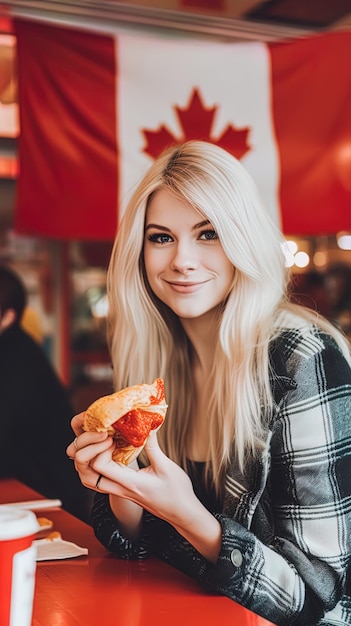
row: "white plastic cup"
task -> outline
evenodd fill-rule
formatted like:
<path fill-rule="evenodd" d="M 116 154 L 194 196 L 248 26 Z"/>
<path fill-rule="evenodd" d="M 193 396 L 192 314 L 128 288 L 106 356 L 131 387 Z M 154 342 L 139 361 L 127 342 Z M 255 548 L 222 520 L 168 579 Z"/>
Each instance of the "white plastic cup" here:
<path fill-rule="evenodd" d="M 33 512 L 5 505 L 0 507 L 0 588 L 1 592 L 0 611 L 0 626 L 30 626 L 32 620 L 36 567 L 36 548 L 33 543 L 35 535 L 39 528 L 36 516 Z"/>

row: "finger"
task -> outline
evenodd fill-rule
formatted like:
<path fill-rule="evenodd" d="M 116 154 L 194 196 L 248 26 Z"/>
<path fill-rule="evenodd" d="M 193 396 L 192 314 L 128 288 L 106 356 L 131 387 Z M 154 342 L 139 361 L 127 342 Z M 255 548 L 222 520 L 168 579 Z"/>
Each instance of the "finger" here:
<path fill-rule="evenodd" d="M 104 475 L 100 474 L 99 473 L 98 478 L 95 485 L 95 489 L 98 490 L 99 490 L 99 485 L 103 477 L 103 476 Z M 102 490 L 102 487 L 101 488 Z"/>
<path fill-rule="evenodd" d="M 69 459 L 74 460 L 75 456 L 76 449 L 74 443 L 75 442 L 73 442 L 69 444 L 66 449 L 66 455 L 67 455 Z"/>
<path fill-rule="evenodd" d="M 101 452 L 88 463 L 76 463 L 81 481 L 85 486 L 98 492 L 109 493 L 123 497 L 129 496 L 128 484 L 131 480 L 127 478 L 128 473 L 135 473 L 135 470 L 128 469 L 125 465 L 115 463 L 112 459 L 113 444 L 106 450 Z M 78 456 L 83 456 L 81 451 Z"/>
<path fill-rule="evenodd" d="M 94 440 L 90 441 L 85 440 L 85 444 L 80 447 L 76 451 L 74 456 L 75 460 L 76 466 L 90 465 L 97 456 L 102 453 L 112 448 L 113 444 L 112 437 L 105 436 L 102 440 L 98 440 L 95 438 Z M 112 456 L 112 451 L 110 450 L 110 456 Z M 81 442 L 79 438 L 79 444 Z"/>
<path fill-rule="evenodd" d="M 145 445 L 145 451 L 151 463 L 160 461 L 164 455 L 159 445 L 156 431 L 152 430 L 149 435 Z"/>
<path fill-rule="evenodd" d="M 80 412 L 82 413 L 77 414 L 72 418 L 71 422 L 71 426 L 76 436 L 77 435 L 78 436 L 84 432 L 83 425 L 85 412 Z"/>
<path fill-rule="evenodd" d="M 108 433 L 84 432 L 75 438 L 69 445 L 66 449 L 66 453 L 69 458 L 76 458 L 77 453 L 81 450 L 96 443 L 99 443 L 108 439 Z"/>
<path fill-rule="evenodd" d="M 96 459 L 105 456 L 106 461 L 101 465 L 107 467 L 109 462 L 112 462 L 112 453 L 113 445 L 112 438 L 108 438 L 100 443 L 93 444 L 80 449 L 75 456 L 75 467 L 79 475 L 82 484 L 89 489 L 101 491 L 108 493 L 108 490 L 102 489 L 101 482 L 102 478 L 98 481 L 100 474 L 103 475 L 103 470 L 94 466 Z"/>
<path fill-rule="evenodd" d="M 80 479 L 83 485 L 88 489 L 100 492 L 108 493 L 109 481 L 105 480 L 105 487 L 104 489 L 103 481 L 104 477 L 103 474 L 99 474 L 91 468 L 89 466 L 85 472 L 79 472 Z"/>
<path fill-rule="evenodd" d="M 112 494 L 117 495 L 120 497 L 126 497 L 124 488 L 118 484 L 102 474 L 99 474 L 91 469 L 85 476 L 80 478 L 83 485 L 91 490 L 101 493 Z"/>
<path fill-rule="evenodd" d="M 104 486 L 106 486 L 106 479 L 108 482 L 110 491 L 108 492 L 118 495 L 128 496 L 136 489 L 140 482 L 138 478 L 139 468 L 137 464 L 131 464 L 127 466 L 122 463 L 117 463 L 112 459 L 113 447 L 101 453 L 91 461 L 90 465 L 98 474 L 102 473 L 105 479 Z"/>

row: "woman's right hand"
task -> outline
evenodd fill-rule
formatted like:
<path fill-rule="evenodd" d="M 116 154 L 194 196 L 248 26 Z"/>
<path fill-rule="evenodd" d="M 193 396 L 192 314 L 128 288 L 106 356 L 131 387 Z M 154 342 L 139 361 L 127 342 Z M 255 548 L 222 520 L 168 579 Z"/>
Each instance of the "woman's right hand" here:
<path fill-rule="evenodd" d="M 75 416 L 72 420 L 71 425 L 76 436 L 73 442 L 67 447 L 66 452 L 69 457 L 73 460 L 81 481 L 84 486 L 95 491 L 109 493 L 106 489 L 110 485 L 112 492 L 114 485 L 110 480 L 104 480 L 105 490 L 100 487 L 101 477 L 105 475 L 93 469 L 93 465 L 99 457 L 99 466 L 101 471 L 103 465 L 108 473 L 108 467 L 111 463 L 115 464 L 112 458 L 114 447 L 113 439 L 107 433 L 87 432 L 83 430 L 84 412 Z M 142 516 L 142 508 L 138 505 L 125 498 L 114 495 L 110 497 L 110 505 L 113 512 L 119 522 L 121 532 L 131 539 L 137 539 L 141 530 Z M 128 467 L 138 470 L 138 465 L 136 460 Z"/>
<path fill-rule="evenodd" d="M 84 431 L 83 427 L 84 417 L 84 411 L 74 416 L 71 422 L 72 428 L 76 436 L 66 449 L 66 453 L 69 458 L 74 461 L 75 467 L 82 483 L 87 488 L 99 491 L 96 485 L 101 473 L 93 469 L 94 460 L 99 454 L 110 451 L 110 455 L 105 457 L 107 464 L 109 459 L 113 464 L 112 457 L 112 453 L 114 449 L 114 443 L 112 437 L 108 433 L 88 432 Z"/>

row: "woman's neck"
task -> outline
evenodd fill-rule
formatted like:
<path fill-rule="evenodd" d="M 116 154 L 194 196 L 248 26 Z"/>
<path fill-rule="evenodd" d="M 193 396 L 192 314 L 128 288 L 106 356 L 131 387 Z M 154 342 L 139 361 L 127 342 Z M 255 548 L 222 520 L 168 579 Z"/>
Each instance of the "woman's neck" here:
<path fill-rule="evenodd" d="M 210 445 L 209 438 L 208 419 L 209 415 L 208 411 L 212 388 L 211 380 L 212 381 L 216 347 L 218 340 L 218 319 L 212 310 L 211 315 L 204 316 L 201 318 L 182 320 L 183 327 L 193 347 L 195 357 L 193 362 L 192 373 L 193 382 L 192 393 L 194 401 L 191 419 L 191 423 L 187 447 L 187 452 L 188 458 L 194 461 L 207 461 L 209 458 L 209 451 Z"/>
<path fill-rule="evenodd" d="M 206 315 L 200 318 L 192 319 L 181 319 L 182 325 L 187 336 L 193 347 L 195 356 L 195 368 L 203 372 L 203 375 L 209 375 L 213 367 L 215 352 L 218 340 L 218 319 L 213 310 Z"/>

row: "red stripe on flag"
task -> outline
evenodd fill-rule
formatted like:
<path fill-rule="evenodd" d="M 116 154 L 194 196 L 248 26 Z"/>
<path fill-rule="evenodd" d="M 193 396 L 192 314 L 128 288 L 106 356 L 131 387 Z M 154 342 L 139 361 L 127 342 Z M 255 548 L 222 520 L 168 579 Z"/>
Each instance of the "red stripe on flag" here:
<path fill-rule="evenodd" d="M 286 43 L 272 44 L 270 48 L 272 63 L 272 95 L 273 117 L 280 160 L 281 178 L 280 195 L 283 231 L 290 234 L 326 234 L 344 230 L 351 230 L 351 77 L 350 70 L 351 48 L 351 33 L 344 32 L 319 35 Z"/>
<path fill-rule="evenodd" d="M 15 230 L 28 234 L 70 239 L 89 239 L 100 240 L 114 238 L 117 224 L 117 200 L 118 194 L 116 131 L 116 73 L 114 39 L 89 32 L 18 20 L 14 23 L 18 46 L 20 123 L 22 128 L 19 143 L 20 173 L 18 184 L 15 221 Z"/>

